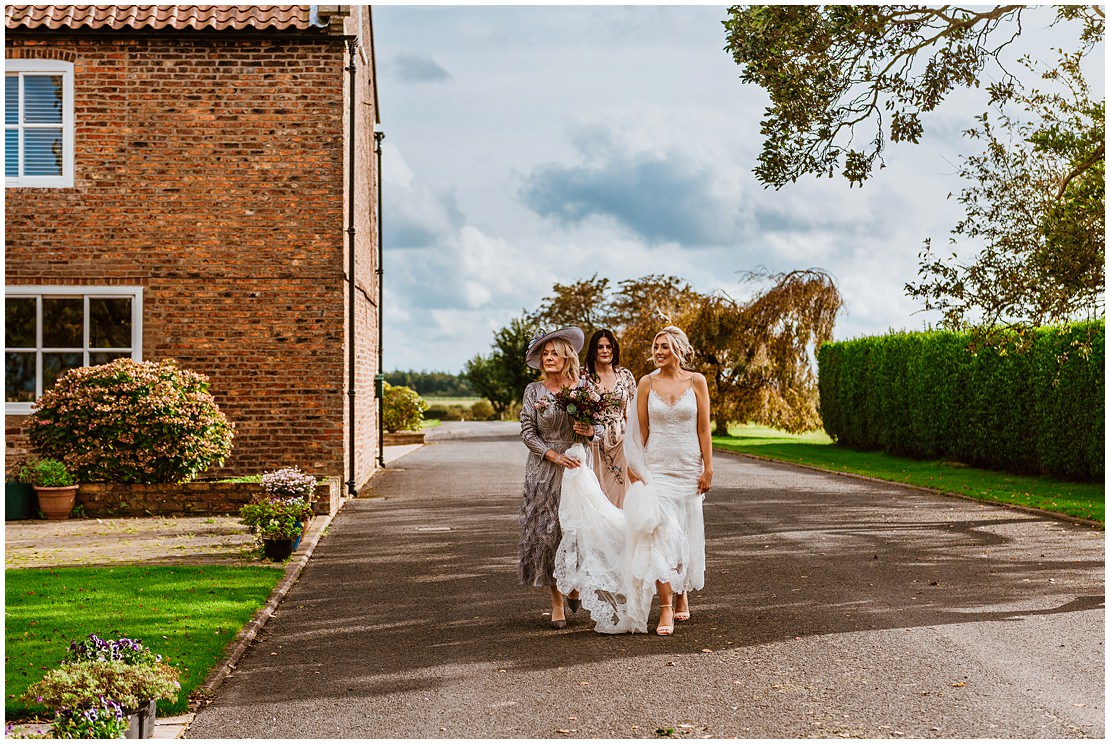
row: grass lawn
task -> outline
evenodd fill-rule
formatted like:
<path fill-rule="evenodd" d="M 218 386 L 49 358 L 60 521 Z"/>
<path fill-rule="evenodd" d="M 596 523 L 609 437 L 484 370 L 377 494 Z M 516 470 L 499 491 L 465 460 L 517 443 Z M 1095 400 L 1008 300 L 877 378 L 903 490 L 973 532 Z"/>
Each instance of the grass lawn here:
<path fill-rule="evenodd" d="M 713 437 L 714 447 L 838 471 L 860 474 L 895 482 L 927 487 L 986 501 L 1032 507 L 1071 516 L 1094 520 L 1104 524 L 1105 489 L 1103 483 L 1077 483 L 1040 476 L 1023 476 L 968 467 L 958 463 L 916 460 L 877 452 L 860 452 L 836 446 L 824 432 L 796 436 L 764 427 L 747 425 L 730 427 L 730 437 Z"/>
<path fill-rule="evenodd" d="M 240 567 L 210 566 L 137 566 L 89 568 L 19 569 L 5 571 L 5 717 L 9 720 L 51 715 L 45 708 L 24 703 L 18 699 L 27 687 L 62 660 L 71 642 L 93 633 L 103 638 L 129 637 L 140 640 L 179 672 L 182 689 L 176 702 L 159 701 L 159 715 L 173 715 L 187 711 L 189 694 L 200 685 L 211 670 L 222 659 L 227 646 L 262 605 L 284 573 L 280 565 Z"/>

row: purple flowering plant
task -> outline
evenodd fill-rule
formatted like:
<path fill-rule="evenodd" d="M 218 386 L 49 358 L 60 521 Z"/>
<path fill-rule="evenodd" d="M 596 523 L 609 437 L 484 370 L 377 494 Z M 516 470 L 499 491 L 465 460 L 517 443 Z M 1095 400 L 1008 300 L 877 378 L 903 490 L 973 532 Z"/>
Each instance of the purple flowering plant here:
<path fill-rule="evenodd" d="M 127 638 L 113 639 L 102 639 L 91 633 L 87 638 L 72 642 L 64 662 L 71 663 L 86 661 L 121 661 L 127 664 L 158 663 L 163 658 L 144 646 L 140 640 Z"/>
<path fill-rule="evenodd" d="M 129 718 L 118 703 L 101 695 L 98 706 L 82 709 L 64 708 L 57 711 L 51 723 L 51 738 L 86 739 L 117 739 L 122 737 L 129 727 Z"/>
<path fill-rule="evenodd" d="M 28 687 L 23 698 L 50 707 L 55 711 L 54 731 L 72 733 L 54 738 L 97 738 L 96 731 L 108 732 L 126 711 L 136 710 L 148 700 L 175 700 L 181 688 L 176 670 L 136 639 L 103 639 L 93 634 L 84 639 L 72 642 L 62 664 L 46 671 L 42 679 Z"/>
<path fill-rule="evenodd" d="M 314 476 L 302 472 L 297 466 L 283 468 L 265 473 L 261 476 L 261 485 L 264 492 L 270 496 L 281 497 L 300 497 L 310 501 L 314 497 L 317 480 Z"/>
<path fill-rule="evenodd" d="M 263 539 L 278 540 L 296 539 L 314 514 L 312 506 L 317 480 L 314 476 L 304 473 L 297 467 L 287 467 L 263 474 L 261 478 L 262 493 L 255 497 L 240 509 L 241 520 Z"/>

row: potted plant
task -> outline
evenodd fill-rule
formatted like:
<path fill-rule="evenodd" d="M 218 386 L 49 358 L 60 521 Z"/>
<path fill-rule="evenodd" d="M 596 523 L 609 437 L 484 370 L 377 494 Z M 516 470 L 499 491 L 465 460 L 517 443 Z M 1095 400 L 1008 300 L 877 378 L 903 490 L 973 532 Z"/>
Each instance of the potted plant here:
<path fill-rule="evenodd" d="M 51 722 L 50 737 L 72 739 L 102 739 L 141 738 L 126 735 L 130 732 L 130 718 L 119 704 L 102 696 L 97 706 L 85 709 L 77 709 L 65 708 L 58 711 Z"/>
<path fill-rule="evenodd" d="M 29 460 L 20 470 L 20 480 L 31 483 L 38 498 L 40 508 L 47 519 L 67 519 L 73 509 L 78 486 L 75 478 L 62 461 L 51 458 Z"/>
<path fill-rule="evenodd" d="M 112 710 L 106 703 L 111 702 L 119 706 L 126 717 L 127 738 L 153 738 L 157 700 L 175 700 L 180 689 L 177 672 L 139 641 L 126 638 L 107 640 L 91 635 L 83 641 L 71 643 L 70 649 L 61 665 L 48 671 L 41 680 L 27 688 L 26 697 L 55 709 L 55 725 L 79 728 L 90 722 L 111 714 Z"/>
<path fill-rule="evenodd" d="M 317 480 L 314 476 L 304 473 L 296 466 L 292 466 L 265 473 L 261 477 L 260 481 L 263 490 L 270 498 L 301 498 L 312 507 L 314 503 Z M 300 522 L 302 528 L 294 539 L 293 550 L 297 550 L 304 532 L 303 528 L 314 515 L 314 508 L 311 508 Z"/>
<path fill-rule="evenodd" d="M 23 520 L 36 518 L 38 514 L 38 505 L 33 486 L 22 478 L 22 470 L 29 460 L 25 459 L 15 460 L 5 475 L 5 520 Z"/>
<path fill-rule="evenodd" d="M 243 524 L 252 527 L 262 542 L 265 554 L 270 560 L 276 562 L 284 560 L 292 554 L 295 542 L 303 532 L 303 525 L 312 517 L 312 506 L 300 497 L 284 498 L 263 495 L 240 508 L 240 516 Z"/>

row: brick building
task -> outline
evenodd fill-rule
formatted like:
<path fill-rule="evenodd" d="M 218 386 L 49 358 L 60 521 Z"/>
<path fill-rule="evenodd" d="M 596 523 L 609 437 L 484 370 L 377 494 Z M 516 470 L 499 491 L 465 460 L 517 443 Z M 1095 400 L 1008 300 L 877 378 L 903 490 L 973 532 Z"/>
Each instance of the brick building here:
<path fill-rule="evenodd" d="M 6 330 L 6 445 L 9 458 L 28 447 L 21 427 L 33 402 L 64 370 L 126 356 L 144 360 L 178 359 L 180 366 L 208 375 L 216 401 L 237 429 L 232 455 L 217 475 L 246 474 L 291 465 L 361 487 L 373 470 L 378 452 L 379 297 L 378 184 L 375 127 L 378 117 L 370 8 L 366 6 L 9 6 L 5 6 Z M 354 335 L 355 417 L 347 392 Z M 352 313 L 349 253 L 355 253 Z"/>

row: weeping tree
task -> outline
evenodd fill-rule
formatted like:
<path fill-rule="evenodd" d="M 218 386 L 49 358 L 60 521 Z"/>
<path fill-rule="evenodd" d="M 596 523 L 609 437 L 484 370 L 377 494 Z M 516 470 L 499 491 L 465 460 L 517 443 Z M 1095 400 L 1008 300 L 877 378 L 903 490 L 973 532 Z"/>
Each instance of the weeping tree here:
<path fill-rule="evenodd" d="M 745 273 L 742 281 L 754 290 L 752 299 L 740 302 L 721 292 L 703 296 L 678 277 L 653 274 L 620 282 L 614 294 L 606 294 L 607 280 L 596 279 L 557 285 L 533 318 L 551 326 L 573 324 L 585 326 L 579 317 L 616 332 L 621 346 L 621 362 L 638 378 L 655 369 L 649 354 L 655 334 L 668 324 L 682 327 L 697 352 L 691 367 L 707 376 L 717 434 L 726 434 L 730 422 L 754 422 L 794 432 L 820 428 L 814 363 L 816 347 L 831 338 L 835 318 L 843 303 L 832 277 L 818 268 L 777 274 L 761 271 Z"/>
<path fill-rule="evenodd" d="M 656 333 L 675 319 L 681 317 L 703 300 L 703 296 L 691 289 L 687 283 L 677 277 L 662 275 L 648 275 L 637 279 L 622 281 L 618 290 L 610 302 L 609 326 L 617 333 L 621 349 L 621 364 L 626 367 L 638 378 L 654 370 L 654 363 L 651 359 L 651 346 Z"/>
<path fill-rule="evenodd" d="M 814 361 L 817 347 L 831 339 L 835 320 L 844 302 L 831 276 L 818 268 L 776 274 L 748 272 L 743 282 L 771 285 L 748 302 L 740 302 L 720 291 L 704 298 L 679 319 L 697 353 L 693 367 L 704 374 L 708 384 L 716 435 L 727 435 L 729 422 L 753 422 L 792 432 L 813 431 L 821 426 Z"/>

